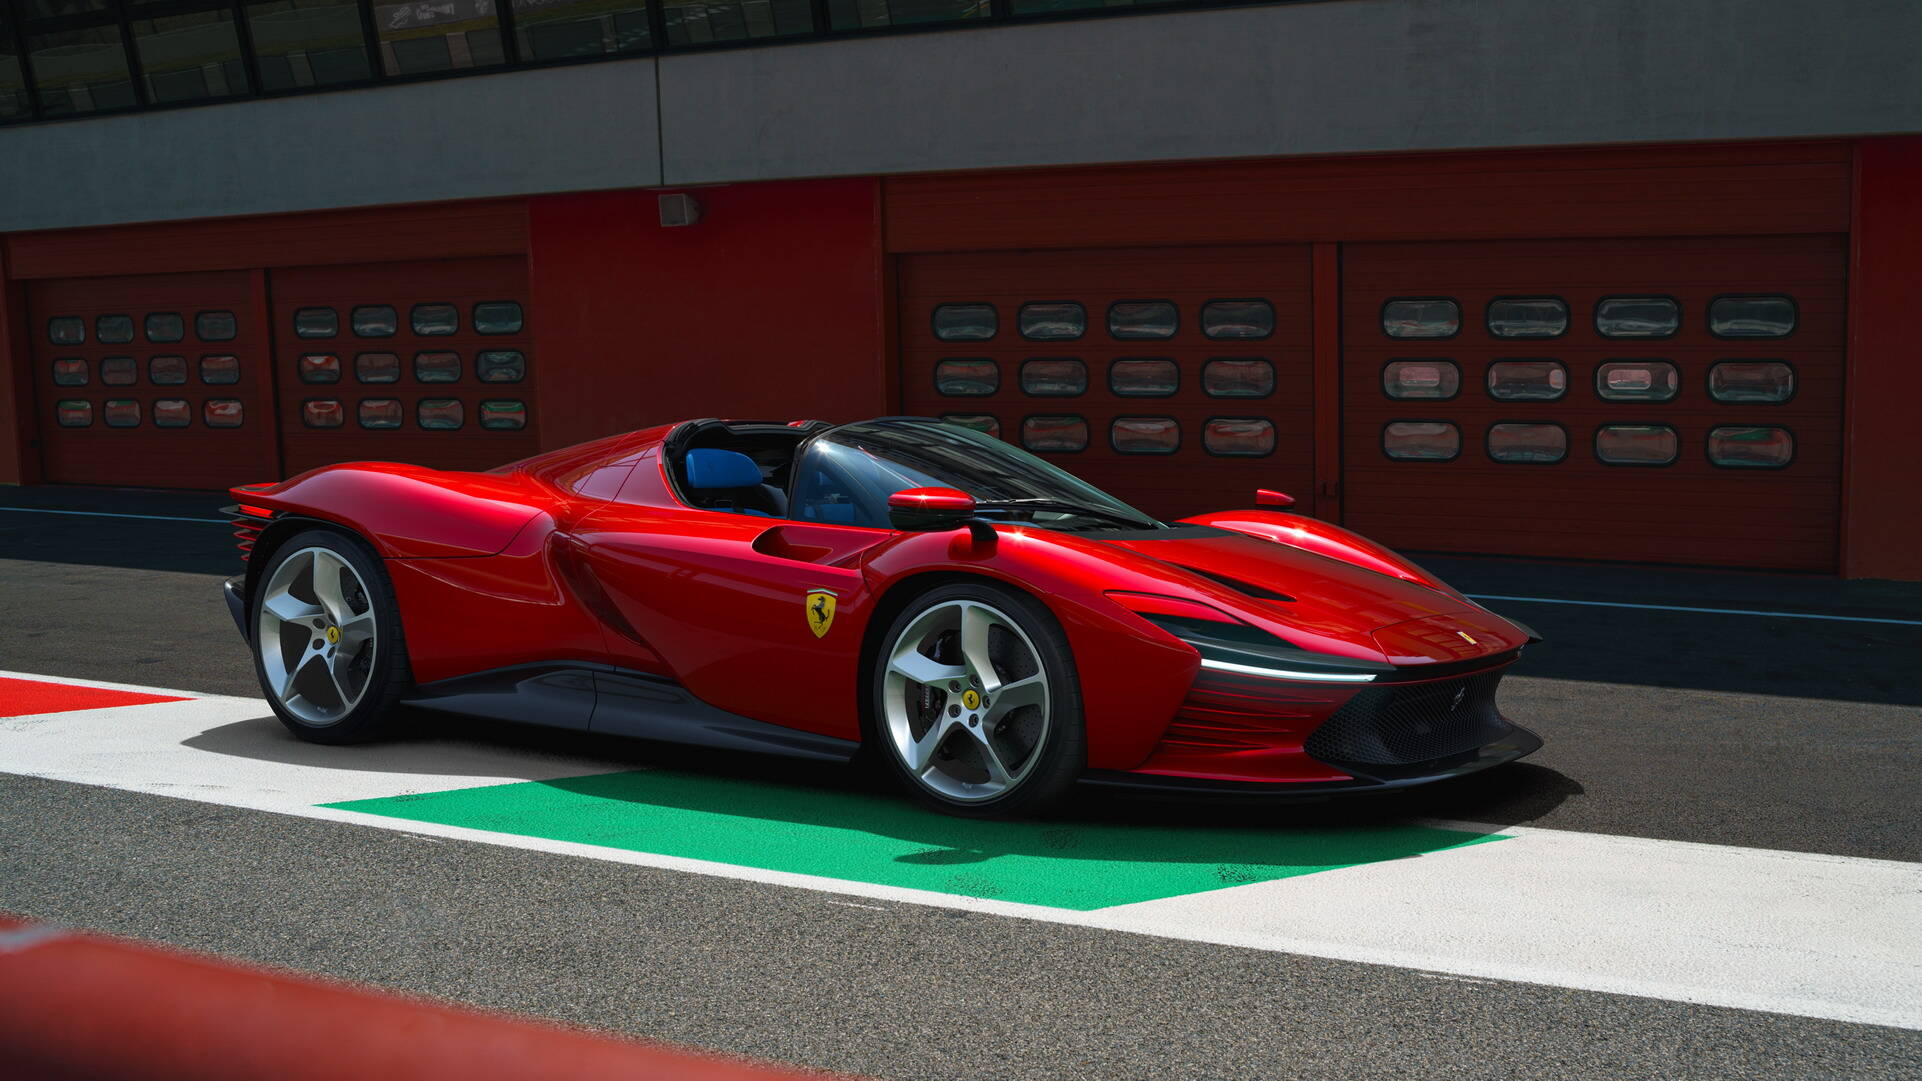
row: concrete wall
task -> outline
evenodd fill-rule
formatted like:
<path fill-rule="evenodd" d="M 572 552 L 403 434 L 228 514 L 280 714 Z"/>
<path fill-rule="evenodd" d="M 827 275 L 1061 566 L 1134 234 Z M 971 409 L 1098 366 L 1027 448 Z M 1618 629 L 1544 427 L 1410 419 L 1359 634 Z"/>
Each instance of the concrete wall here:
<path fill-rule="evenodd" d="M 1922 25 L 1911 0 L 1581 0 L 1331 0 L 1324 2 L 888 36 L 691 54 L 0 130 L 0 230 L 631 186 L 1011 166 L 1428 149 L 1922 132 Z"/>

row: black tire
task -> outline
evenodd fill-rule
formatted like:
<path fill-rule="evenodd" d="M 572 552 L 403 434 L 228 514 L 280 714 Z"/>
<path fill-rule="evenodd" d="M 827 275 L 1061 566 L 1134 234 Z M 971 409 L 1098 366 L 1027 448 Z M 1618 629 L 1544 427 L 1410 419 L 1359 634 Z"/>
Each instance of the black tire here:
<path fill-rule="evenodd" d="M 1075 664 L 1059 622 L 1044 604 L 1020 591 L 984 579 L 944 584 L 919 595 L 907 604 L 884 631 L 870 667 L 865 737 L 873 760 L 921 803 L 945 813 L 975 818 L 1003 818 L 1036 815 L 1061 803 L 1086 767 L 1086 741 L 1081 697 Z M 1004 793 L 985 799 L 953 799 L 918 779 L 890 734 L 887 708 L 889 651 L 914 622 L 930 610 L 959 601 L 971 601 L 994 608 L 1025 635 L 1047 686 L 1048 700 L 1045 733 L 1032 747 L 1033 767 Z"/>
<path fill-rule="evenodd" d="M 293 735 L 307 742 L 336 745 L 363 742 L 392 733 L 401 725 L 400 699 L 413 685 L 396 596 L 379 557 L 359 538 L 334 529 L 321 527 L 302 531 L 276 548 L 255 580 L 247 609 L 255 672 L 270 707 Z M 277 695 L 267 670 L 267 648 L 282 648 L 282 665 L 291 650 L 300 647 L 301 630 L 279 633 L 280 643 L 265 641 L 261 610 L 275 576 L 285 563 L 317 548 L 331 552 L 354 571 L 365 590 L 353 590 L 348 601 L 364 598 L 371 607 L 375 636 L 358 700 L 340 716 L 322 719 L 304 718 Z M 315 643 L 322 639 L 320 623 L 314 624 Z"/>

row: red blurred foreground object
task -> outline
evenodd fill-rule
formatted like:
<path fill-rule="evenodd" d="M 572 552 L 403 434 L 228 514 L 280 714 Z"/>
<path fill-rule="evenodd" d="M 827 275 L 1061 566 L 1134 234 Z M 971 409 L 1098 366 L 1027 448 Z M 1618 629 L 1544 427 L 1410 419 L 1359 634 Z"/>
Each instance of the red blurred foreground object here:
<path fill-rule="evenodd" d="M 188 700 L 182 697 L 74 685 L 56 682 L 0 677 L 0 717 L 23 716 L 129 705 Z"/>
<path fill-rule="evenodd" d="M 311 1079 L 374 1081 L 457 1078 L 461 1081 L 666 1078 L 700 1081 L 790 1081 L 827 1075 L 764 1066 L 405 998 L 120 940 L 0 917 L 0 1076 L 13 1081 L 86 1078 L 95 1081 L 307 1081 Z"/>

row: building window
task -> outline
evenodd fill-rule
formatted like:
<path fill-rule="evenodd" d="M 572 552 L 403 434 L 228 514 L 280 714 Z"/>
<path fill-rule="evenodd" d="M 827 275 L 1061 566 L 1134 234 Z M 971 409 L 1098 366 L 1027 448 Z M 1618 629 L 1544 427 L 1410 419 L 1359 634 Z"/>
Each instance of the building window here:
<path fill-rule="evenodd" d="M 1596 369 L 1596 390 L 1599 397 L 1611 401 L 1667 401 L 1675 397 L 1679 388 L 1679 376 L 1675 364 L 1662 360 L 1640 361 L 1619 360 L 1603 362 Z"/>
<path fill-rule="evenodd" d="M 1504 339 L 1538 339 L 1559 337 L 1568 331 L 1569 313 L 1567 304 L 1559 297 L 1510 297 L 1491 300 L 1486 308 L 1486 326 L 1492 336 Z"/>
<path fill-rule="evenodd" d="M 93 415 L 92 402 L 85 400 L 68 399 L 58 401 L 56 405 L 56 422 L 59 427 L 68 428 L 83 428 L 91 426 Z"/>
<path fill-rule="evenodd" d="M 398 331 L 398 318 L 396 309 L 389 305 L 369 305 L 352 308 L 350 322 L 354 336 L 366 338 L 392 338 Z"/>
<path fill-rule="evenodd" d="M 1031 340 L 1053 341 L 1078 339 L 1084 335 L 1086 328 L 1086 313 L 1082 305 L 1075 302 L 1038 302 L 1021 305 L 1018 318 L 1019 331 L 1022 337 Z"/>
<path fill-rule="evenodd" d="M 547 4 L 536 0 L 513 0 L 516 39 L 522 60 L 544 61 L 619 54 L 649 49 L 652 44 L 646 4 L 641 0 L 610 3 L 606 0 L 561 0 Z"/>
<path fill-rule="evenodd" d="M 961 397 L 994 395 L 999 387 L 999 371 L 995 361 L 987 358 L 944 358 L 937 361 L 934 371 L 935 390 L 941 395 Z"/>
<path fill-rule="evenodd" d="M 1444 400 L 1454 398 L 1460 391 L 1460 370 L 1453 361 L 1437 358 L 1392 360 L 1385 365 L 1382 376 L 1384 394 L 1389 398 L 1399 400 Z"/>
<path fill-rule="evenodd" d="M 334 384 L 340 382 L 342 371 L 341 363 L 338 355 L 328 354 L 304 354 L 298 358 L 298 375 L 301 382 L 307 384 Z"/>
<path fill-rule="evenodd" d="M 145 338 L 152 343 L 170 344 L 183 341 L 185 336 L 185 321 L 179 312 L 158 312 L 146 315 L 144 322 Z"/>
<path fill-rule="evenodd" d="M 416 382 L 429 384 L 458 382 L 461 378 L 462 366 L 460 355 L 452 351 L 420 352 L 413 359 L 413 371 Z"/>
<path fill-rule="evenodd" d="M 1504 463 L 1550 464 L 1562 461 L 1566 456 L 1568 448 L 1568 434 L 1560 424 L 1543 423 L 1503 422 L 1492 425 L 1487 434 L 1487 453 L 1492 460 Z"/>
<path fill-rule="evenodd" d="M 137 384 L 138 379 L 138 370 L 135 358 L 128 356 L 103 357 L 99 363 L 99 373 L 101 384 L 109 386 L 125 386 Z"/>
<path fill-rule="evenodd" d="M 526 427 L 526 406 L 522 400 L 492 399 L 479 402 L 479 424 L 485 430 L 520 430 Z"/>
<path fill-rule="evenodd" d="M 326 307 L 299 308 L 294 314 L 293 327 L 296 337 L 304 339 L 322 339 L 335 337 L 338 333 L 339 327 L 338 314 L 334 309 Z"/>
<path fill-rule="evenodd" d="M 1667 425 L 1610 424 L 1599 427 L 1593 440 L 1596 458 L 1608 465 L 1666 466 L 1676 461 L 1679 449 L 1679 438 L 1675 429 Z"/>
<path fill-rule="evenodd" d="M 524 328 L 524 314 L 520 304 L 511 300 L 475 303 L 472 313 L 473 328 L 476 333 L 484 335 L 501 335 L 518 333 Z"/>
<path fill-rule="evenodd" d="M 1179 386 L 1179 368 L 1173 360 L 1164 358 L 1123 358 L 1112 362 L 1109 369 L 1109 386 L 1112 393 L 1120 397 L 1143 398 L 1162 398 L 1174 396 Z"/>
<path fill-rule="evenodd" d="M 188 102 L 240 96 L 249 92 L 233 10 L 224 6 L 201 11 L 135 19 L 130 22 L 148 99 L 155 104 Z"/>
<path fill-rule="evenodd" d="M 458 310 L 454 305 L 445 303 L 416 304 L 410 312 L 410 323 L 413 333 L 420 336 L 448 336 L 456 334 L 459 328 Z"/>
<path fill-rule="evenodd" d="M 51 374 L 53 385 L 65 387 L 84 386 L 89 383 L 89 368 L 85 358 L 75 357 L 53 359 Z"/>
<path fill-rule="evenodd" d="M 355 361 L 356 380 L 363 384 L 387 384 L 399 382 L 401 370 L 400 360 L 397 354 L 386 352 L 357 354 Z"/>
<path fill-rule="evenodd" d="M 274 0 L 270 2 L 248 4 L 245 10 L 262 90 L 270 92 L 368 81 L 373 75 L 357 3 L 346 0 Z"/>
<path fill-rule="evenodd" d="M 86 340 L 86 324 L 82 318 L 75 316 L 56 316 L 48 320 L 48 339 L 52 345 L 77 345 L 84 344 Z"/>
<path fill-rule="evenodd" d="M 934 309 L 931 321 L 935 339 L 942 341 L 979 341 L 992 339 L 998 331 L 996 310 L 989 304 L 943 304 Z"/>
<path fill-rule="evenodd" d="M 1165 339 L 1175 336 L 1179 323 L 1178 309 L 1174 303 L 1160 300 L 1122 301 L 1110 304 L 1107 315 L 1108 331 L 1113 338 L 1124 340 Z"/>
<path fill-rule="evenodd" d="M 1793 434 L 1787 429 L 1773 426 L 1750 426 L 1731 425 L 1715 427 L 1708 435 L 1707 450 L 1709 461 L 1717 467 L 1747 469 L 1778 469 L 1787 467 L 1793 461 L 1795 449 Z"/>
<path fill-rule="evenodd" d="M 185 356 L 163 356 L 150 356 L 148 364 L 149 382 L 155 385 L 183 385 L 188 382 L 189 368 Z"/>
<path fill-rule="evenodd" d="M 431 398 L 419 400 L 416 410 L 416 419 L 420 428 L 428 430 L 457 430 L 464 425 L 464 409 L 460 400 L 451 398 Z"/>
<path fill-rule="evenodd" d="M 238 383 L 240 378 L 238 357 L 231 355 L 205 355 L 199 359 L 200 382 L 209 385 L 229 385 Z"/>
<path fill-rule="evenodd" d="M 104 403 L 103 418 L 106 426 L 112 428 L 131 428 L 139 426 L 141 418 L 141 407 L 139 401 L 132 399 L 109 399 Z"/>
<path fill-rule="evenodd" d="M 1086 367 L 1080 359 L 1033 358 L 1024 362 L 1021 369 L 1021 387 L 1024 393 L 1037 397 L 1071 397 L 1086 393 L 1088 382 Z"/>
<path fill-rule="evenodd" d="M 110 314 L 98 316 L 95 321 L 95 339 L 102 344 L 128 344 L 134 340 L 135 326 L 133 318 L 126 314 Z"/>
<path fill-rule="evenodd" d="M 332 429 L 343 427 L 345 419 L 345 412 L 342 402 L 336 399 L 308 399 L 302 403 L 302 422 L 307 428 Z"/>
<path fill-rule="evenodd" d="M 663 0 L 667 41 L 670 46 L 750 40 L 809 33 L 814 29 L 810 0 Z"/>
<path fill-rule="evenodd" d="M 120 24 L 112 24 L 28 35 L 26 41 L 42 116 L 61 117 L 132 108 L 138 103 L 129 72 Z"/>
<path fill-rule="evenodd" d="M 1567 392 L 1567 370 L 1558 360 L 1538 360 L 1499 361 L 1490 364 L 1486 376 L 1488 393 L 1492 399 L 1508 401 L 1542 401 L 1559 399 Z"/>
<path fill-rule="evenodd" d="M 152 404 L 152 417 L 154 426 L 158 428 L 175 429 L 187 428 L 191 425 L 192 409 L 191 403 L 185 399 L 157 399 Z"/>
<path fill-rule="evenodd" d="M 1659 339 L 1671 337 L 1679 331 L 1681 316 L 1680 306 L 1674 298 L 1665 296 L 1617 296 L 1603 298 L 1597 303 L 1594 314 L 1595 327 L 1600 336 L 1613 339 Z"/>
<path fill-rule="evenodd" d="M 1795 371 L 1787 362 L 1773 360 L 1724 360 L 1713 364 L 1708 375 L 1708 388 L 1711 398 L 1718 402 L 1741 403 L 1782 403 L 1791 399 L 1795 391 Z"/>
<path fill-rule="evenodd" d="M 1203 434 L 1203 445 L 1208 454 L 1219 456 L 1244 457 L 1264 457 L 1274 452 L 1276 438 L 1273 423 L 1264 418 L 1246 417 L 1218 417 L 1207 420 Z"/>
<path fill-rule="evenodd" d="M 1275 371 L 1271 362 L 1262 358 L 1212 358 L 1204 363 L 1202 371 L 1202 386 L 1205 394 L 1217 398 L 1263 398 L 1273 393 L 1275 386 Z"/>
<path fill-rule="evenodd" d="M 989 436 L 999 438 L 1001 431 L 998 419 L 992 415 L 978 414 L 943 414 L 940 419 L 948 423 L 980 432 Z"/>
<path fill-rule="evenodd" d="M 1085 450 L 1088 442 L 1088 425 L 1083 417 L 1072 415 L 1037 415 L 1024 418 L 1022 425 L 1022 443 L 1025 448 L 1032 451 L 1070 453 Z"/>
<path fill-rule="evenodd" d="M 1784 295 L 1737 295 L 1715 297 L 1709 306 L 1708 325 L 1712 334 L 1721 338 L 1777 338 L 1789 336 L 1797 327 L 1798 313 L 1794 300 Z"/>
<path fill-rule="evenodd" d="M 1443 421 L 1396 421 L 1383 426 L 1382 448 L 1385 455 L 1391 459 L 1403 461 L 1450 461 L 1460 454 L 1461 440 L 1460 431 L 1455 424 Z"/>
<path fill-rule="evenodd" d="M 237 320 L 234 312 L 221 310 L 198 312 L 195 318 L 195 332 L 198 339 L 203 342 L 223 342 L 230 341 L 237 337 Z"/>
<path fill-rule="evenodd" d="M 360 427 L 371 430 L 388 430 L 401 428 L 404 418 L 404 410 L 401 402 L 397 399 L 362 399 L 358 404 L 357 417 Z"/>
<path fill-rule="evenodd" d="M 1387 301 L 1382 308 L 1381 321 L 1384 334 L 1391 339 L 1440 339 L 1454 337 L 1460 330 L 1460 305 L 1452 298 L 1401 298 Z"/>
<path fill-rule="evenodd" d="M 27 118 L 32 111 L 19 54 L 5 15 L 0 13 L 0 122 Z"/>
<path fill-rule="evenodd" d="M 526 377 L 526 359 L 519 350 L 487 350 L 479 352 L 476 359 L 477 377 L 482 383 L 519 383 Z"/>
<path fill-rule="evenodd" d="M 1117 453 L 1136 455 L 1168 455 L 1178 451 L 1180 444 L 1180 430 L 1178 422 L 1173 417 L 1139 416 L 1124 416 L 1113 419 L 1110 429 L 1110 444 Z"/>
<path fill-rule="evenodd" d="M 828 0 L 828 10 L 831 29 L 846 30 L 888 26 L 900 26 L 987 18 L 990 14 L 990 5 L 976 0 Z"/>
<path fill-rule="evenodd" d="M 203 425 L 212 428 L 230 429 L 242 427 L 244 419 L 244 405 L 237 399 L 209 399 L 203 405 L 202 413 Z"/>
<path fill-rule="evenodd" d="M 497 66 L 505 60 L 494 4 L 400 2 L 373 5 L 382 68 L 388 75 L 408 75 Z"/>
<path fill-rule="evenodd" d="M 1274 309 L 1268 301 L 1261 299 L 1217 300 L 1207 302 L 1201 309 L 1201 329 L 1205 337 L 1216 340 L 1256 340 L 1268 338 L 1273 334 L 1275 323 Z"/>

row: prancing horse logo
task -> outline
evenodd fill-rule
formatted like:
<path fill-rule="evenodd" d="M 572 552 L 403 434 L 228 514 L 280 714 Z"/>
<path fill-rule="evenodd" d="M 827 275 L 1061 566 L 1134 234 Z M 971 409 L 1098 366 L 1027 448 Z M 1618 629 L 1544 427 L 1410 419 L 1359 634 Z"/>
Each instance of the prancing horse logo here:
<path fill-rule="evenodd" d="M 823 637 L 831 627 L 836 612 L 836 595 L 832 592 L 824 590 L 815 590 L 807 593 L 804 603 L 804 609 L 810 629 L 817 638 Z"/>

